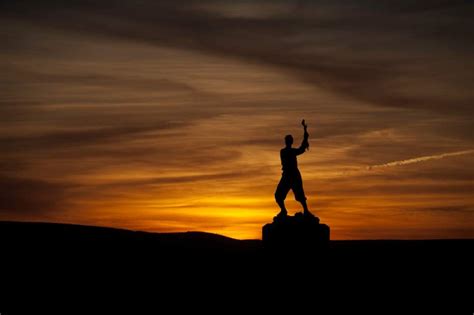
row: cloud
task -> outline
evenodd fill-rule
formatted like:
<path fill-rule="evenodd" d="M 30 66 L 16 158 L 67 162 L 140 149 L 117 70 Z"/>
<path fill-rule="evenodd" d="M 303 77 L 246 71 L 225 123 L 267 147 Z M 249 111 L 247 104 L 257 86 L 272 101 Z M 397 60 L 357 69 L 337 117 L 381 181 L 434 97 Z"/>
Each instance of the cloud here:
<path fill-rule="evenodd" d="M 474 99 L 472 88 L 474 66 L 471 57 L 473 46 L 467 39 L 467 30 L 472 28 L 474 23 L 469 14 L 473 7 L 468 1 L 416 1 L 418 3 L 361 1 L 351 4 L 341 1 L 328 2 L 324 1 L 313 2 L 283 1 L 271 5 L 265 1 L 245 2 L 185 1 L 174 4 L 167 1 L 142 1 L 138 4 L 108 0 L 98 4 L 82 1 L 62 6 L 58 3 L 26 1 L 19 3 L 5 4 L 4 15 L 82 34 L 101 34 L 107 36 L 143 41 L 155 45 L 163 45 L 248 59 L 256 62 L 278 66 L 289 71 L 300 79 L 379 106 L 427 110 L 448 114 L 471 115 L 470 105 Z"/>
<path fill-rule="evenodd" d="M 0 198 L 0 215 L 3 217 L 13 216 L 19 218 L 27 219 L 32 217 L 48 217 L 59 211 L 62 211 L 67 205 L 67 200 L 66 195 L 68 189 L 74 186 L 70 184 L 54 183 L 46 181 L 31 179 L 24 179 L 0 176 L 0 189 L 2 192 L 2 198 Z"/>
<path fill-rule="evenodd" d="M 462 150 L 464 151 L 453 152 L 434 155 L 429 156 L 425 156 L 414 158 L 399 161 L 395 161 L 383 164 L 373 165 L 367 167 L 368 171 L 369 170 L 388 167 L 399 166 L 416 163 L 432 160 L 436 160 L 445 158 L 455 156 L 470 154 L 474 153 L 474 150 Z"/>
<path fill-rule="evenodd" d="M 0 137 L 0 145 L 4 150 L 11 151 L 45 151 L 53 149 L 59 150 L 66 148 L 76 148 L 80 147 L 104 145 L 108 143 L 115 143 L 132 139 L 148 132 L 158 132 L 169 129 L 182 127 L 185 124 L 179 123 L 172 124 L 168 121 L 153 125 L 145 126 L 124 126 L 80 129 L 76 130 L 66 130 L 44 133 L 42 134 L 18 135 L 6 137 Z"/>

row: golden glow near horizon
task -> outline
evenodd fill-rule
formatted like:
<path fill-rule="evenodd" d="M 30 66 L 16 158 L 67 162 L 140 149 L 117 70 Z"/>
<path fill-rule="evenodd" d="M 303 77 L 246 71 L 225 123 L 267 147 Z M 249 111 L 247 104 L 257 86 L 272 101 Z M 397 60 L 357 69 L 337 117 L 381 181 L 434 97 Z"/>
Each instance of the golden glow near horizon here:
<path fill-rule="evenodd" d="M 343 29 L 315 28 L 308 32 L 273 34 L 265 24 L 286 16 L 287 12 L 324 23 L 350 13 L 329 8 L 299 11 L 291 3 L 256 7 L 250 4 L 218 4 L 205 1 L 182 12 L 198 20 L 209 13 L 218 16 L 200 36 L 186 29 L 187 23 L 159 26 L 151 35 L 147 27 L 129 20 L 117 26 L 118 19 L 107 19 L 111 33 L 73 28 L 65 17 L 50 25 L 44 19 L 27 21 L 12 14 L 1 22 L 4 46 L 0 50 L 0 64 L 4 70 L 0 95 L 0 143 L 2 152 L 0 168 L 0 220 L 48 221 L 109 226 L 160 232 L 207 231 L 237 238 L 260 238 L 261 229 L 279 210 L 272 196 L 281 175 L 279 153 L 285 134 L 293 134 L 297 145 L 302 138 L 301 118 L 309 123 L 310 150 L 298 158 L 310 209 L 332 228 L 332 239 L 425 238 L 474 238 L 474 151 L 472 115 L 472 73 L 456 62 L 471 62 L 463 53 L 434 48 L 432 39 L 412 39 L 410 34 L 375 29 L 361 38 Z M 239 19 L 250 19 L 255 23 L 254 38 L 239 35 L 241 28 L 227 30 L 236 37 L 211 33 L 223 18 L 229 23 L 216 28 L 223 30 Z M 286 201 L 291 214 L 301 210 L 290 192 Z M 88 15 L 89 22 L 104 20 L 97 15 Z M 172 37 L 161 29 L 168 29 L 181 36 Z M 433 52 L 424 57 L 425 49 Z"/>

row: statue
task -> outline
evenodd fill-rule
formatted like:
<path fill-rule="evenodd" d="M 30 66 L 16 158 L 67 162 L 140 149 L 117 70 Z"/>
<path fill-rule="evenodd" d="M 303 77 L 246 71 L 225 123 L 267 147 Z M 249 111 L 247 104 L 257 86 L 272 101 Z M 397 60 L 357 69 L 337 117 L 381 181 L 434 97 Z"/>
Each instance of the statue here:
<path fill-rule="evenodd" d="M 271 251 L 283 252 L 284 253 L 320 254 L 329 248 L 330 236 L 330 229 L 328 225 L 320 223 L 319 218 L 313 215 L 309 210 L 306 201 L 306 197 L 304 192 L 302 178 L 297 166 L 297 156 L 302 154 L 309 148 L 307 126 L 304 119 L 302 122 L 304 129 L 304 137 L 301 145 L 297 148 L 292 148 L 293 138 L 290 134 L 285 137 L 285 148 L 281 149 L 280 153 L 282 168 L 282 176 L 275 192 L 275 199 L 281 210 L 278 215 L 273 218 L 273 222 L 265 224 L 262 228 L 262 240 L 265 248 Z M 304 213 L 298 212 L 293 216 L 289 216 L 284 203 L 287 195 L 291 189 L 294 193 L 295 199 L 301 203 L 304 210 Z"/>
<path fill-rule="evenodd" d="M 307 127 L 304 118 L 301 123 L 304 128 L 304 137 L 301 145 L 297 148 L 292 148 L 293 140 L 292 134 L 285 136 L 285 148 L 281 149 L 280 154 L 282 169 L 282 176 L 275 193 L 275 199 L 281 210 L 277 217 L 278 218 L 282 218 L 287 216 L 287 210 L 285 206 L 284 201 L 290 189 L 293 191 L 296 200 L 302 204 L 304 211 L 304 216 L 311 217 L 315 217 L 309 210 L 306 202 L 306 198 L 303 187 L 302 178 L 297 165 L 297 156 L 303 154 L 309 147 Z"/>

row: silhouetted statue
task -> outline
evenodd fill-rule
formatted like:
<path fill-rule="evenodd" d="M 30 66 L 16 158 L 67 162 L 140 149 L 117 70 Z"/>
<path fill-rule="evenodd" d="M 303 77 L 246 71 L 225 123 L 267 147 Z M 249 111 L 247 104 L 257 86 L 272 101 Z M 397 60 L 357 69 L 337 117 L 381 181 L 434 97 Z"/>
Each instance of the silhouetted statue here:
<path fill-rule="evenodd" d="M 301 174 L 298 169 L 297 160 L 297 156 L 303 154 L 309 147 L 307 126 L 303 118 L 302 123 L 304 130 L 304 138 L 299 148 L 292 148 L 293 140 L 292 134 L 285 136 L 285 148 L 281 149 L 280 155 L 283 173 L 282 172 L 282 177 L 277 187 L 275 194 L 275 198 L 281 210 L 277 217 L 287 217 L 287 210 L 285 206 L 284 201 L 290 189 L 293 191 L 296 200 L 302 204 L 304 211 L 304 215 L 307 216 L 313 217 L 313 215 L 309 210 L 307 206 L 305 193 L 304 192 Z"/>

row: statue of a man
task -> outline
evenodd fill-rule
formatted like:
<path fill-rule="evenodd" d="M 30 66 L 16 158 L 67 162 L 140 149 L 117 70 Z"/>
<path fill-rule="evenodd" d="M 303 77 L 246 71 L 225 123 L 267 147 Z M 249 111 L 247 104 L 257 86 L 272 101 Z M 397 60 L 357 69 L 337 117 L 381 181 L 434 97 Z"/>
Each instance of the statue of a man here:
<path fill-rule="evenodd" d="M 307 126 L 304 119 L 302 122 L 304 129 L 304 138 L 299 148 L 292 148 L 293 140 L 292 134 L 285 136 L 285 148 L 281 149 L 280 155 L 283 173 L 275 193 L 275 198 L 281 210 L 277 217 L 285 217 L 287 214 L 287 210 L 285 206 L 284 201 L 290 189 L 293 191 L 296 200 L 302 204 L 304 211 L 304 215 L 313 217 L 307 206 L 305 193 L 304 192 L 301 174 L 298 169 L 297 160 L 297 156 L 303 154 L 308 149 L 309 145 L 308 141 L 309 135 L 307 131 Z"/>

